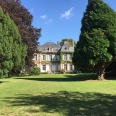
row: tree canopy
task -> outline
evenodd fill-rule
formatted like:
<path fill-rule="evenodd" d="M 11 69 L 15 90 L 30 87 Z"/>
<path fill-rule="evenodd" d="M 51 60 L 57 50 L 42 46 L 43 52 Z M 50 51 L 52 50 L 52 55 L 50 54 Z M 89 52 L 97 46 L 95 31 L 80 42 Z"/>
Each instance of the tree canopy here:
<path fill-rule="evenodd" d="M 82 19 L 82 23 L 81 32 L 79 39 L 75 48 L 73 59 L 73 64 L 74 62 L 75 67 L 81 67 L 86 66 L 91 67 L 95 70 L 98 75 L 98 76 L 100 79 L 104 79 L 104 71 L 106 67 L 110 64 L 115 57 L 116 55 L 116 14 L 114 10 L 110 8 L 107 4 L 102 1 L 104 0 L 88 0 L 88 4 L 86 10 Z"/>
<path fill-rule="evenodd" d="M 5 15 L 1 7 L 0 8 L 0 77 L 8 77 L 8 76 L 10 73 L 12 69 L 20 70 L 24 67 L 25 63 L 25 59 L 27 52 L 27 47 L 22 41 L 22 39 L 18 29 L 13 20 L 12 21 L 7 12 Z"/>
<path fill-rule="evenodd" d="M 9 14 L 11 19 L 14 21 L 18 28 L 21 35 L 21 37 L 23 41 L 27 46 L 28 50 L 27 48 L 27 55 L 25 60 L 26 62 L 26 66 L 28 70 L 29 68 L 29 67 L 33 66 L 32 57 L 33 59 L 33 54 L 37 51 L 38 41 L 38 40 L 41 35 L 41 30 L 40 28 L 38 29 L 34 27 L 33 27 L 32 23 L 33 17 L 27 9 L 22 5 L 21 4 L 20 0 L 0 0 L 0 5 L 2 8 L 4 12 Z"/>
<path fill-rule="evenodd" d="M 65 44 L 64 43 L 64 41 L 68 41 L 70 45 L 73 45 L 73 43 L 75 47 L 76 45 L 76 41 L 75 43 L 74 39 L 70 38 L 71 39 L 65 38 L 63 40 L 62 38 L 61 45 Z"/>

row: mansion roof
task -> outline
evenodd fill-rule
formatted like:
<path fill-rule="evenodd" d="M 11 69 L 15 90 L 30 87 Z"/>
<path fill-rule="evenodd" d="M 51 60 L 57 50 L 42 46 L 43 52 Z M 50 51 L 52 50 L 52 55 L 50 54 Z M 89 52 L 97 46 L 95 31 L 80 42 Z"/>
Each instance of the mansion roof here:
<path fill-rule="evenodd" d="M 38 46 L 38 51 L 44 53 L 45 53 L 49 52 L 47 53 L 51 52 L 55 53 L 62 52 L 74 52 L 74 46 L 69 44 L 68 42 L 64 42 L 64 44 L 62 47 L 60 44 L 60 42 L 59 42 L 56 44 L 52 42 L 46 42 L 46 43 L 40 46 Z"/>

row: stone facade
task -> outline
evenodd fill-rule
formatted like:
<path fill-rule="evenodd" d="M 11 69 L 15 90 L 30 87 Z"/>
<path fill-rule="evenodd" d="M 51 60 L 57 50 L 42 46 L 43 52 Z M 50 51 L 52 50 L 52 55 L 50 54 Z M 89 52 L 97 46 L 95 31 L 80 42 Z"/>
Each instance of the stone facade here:
<path fill-rule="evenodd" d="M 58 72 L 62 70 L 60 69 L 64 69 L 67 72 L 72 72 L 74 71 L 74 67 L 72 63 L 72 57 L 74 50 L 74 48 L 73 43 L 71 46 L 68 42 L 64 42 L 64 45 L 62 46 L 60 46 L 60 42 L 59 42 L 56 44 L 52 42 L 48 42 L 40 46 L 38 46 L 38 52 L 34 54 L 34 56 L 33 60 L 36 66 L 40 68 L 41 70 L 41 72 Z"/>

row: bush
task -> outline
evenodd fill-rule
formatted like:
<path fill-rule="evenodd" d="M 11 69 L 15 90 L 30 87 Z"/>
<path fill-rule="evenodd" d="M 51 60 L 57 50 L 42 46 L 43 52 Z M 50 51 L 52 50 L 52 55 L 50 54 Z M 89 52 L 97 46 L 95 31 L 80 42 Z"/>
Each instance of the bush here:
<path fill-rule="evenodd" d="M 65 73 L 65 69 L 61 69 L 60 72 L 60 73 L 64 74 L 62 73 Z"/>
<path fill-rule="evenodd" d="M 41 74 L 48 74 L 48 72 L 41 72 Z"/>
<path fill-rule="evenodd" d="M 39 75 L 40 73 L 40 68 L 36 66 L 34 67 L 33 68 L 31 72 L 31 75 Z"/>

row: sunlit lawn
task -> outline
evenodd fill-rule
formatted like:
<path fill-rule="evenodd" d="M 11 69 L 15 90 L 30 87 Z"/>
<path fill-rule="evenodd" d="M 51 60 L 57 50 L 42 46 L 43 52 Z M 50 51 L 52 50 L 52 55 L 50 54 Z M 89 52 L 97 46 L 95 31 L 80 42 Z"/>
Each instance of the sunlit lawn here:
<path fill-rule="evenodd" d="M 46 74 L 42 74 L 38 76 L 30 76 L 16 77 L 4 79 L 0 79 L 0 116 L 86 116 L 84 115 L 91 116 L 115 116 L 116 114 L 116 79 L 112 80 L 98 81 L 94 80 L 97 78 L 95 74 Z"/>

